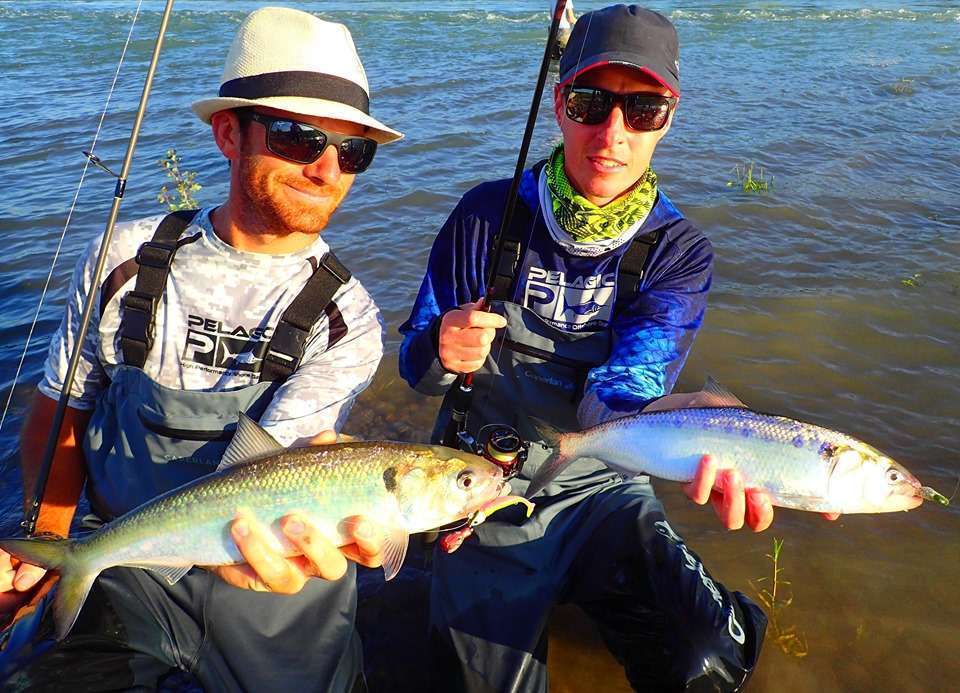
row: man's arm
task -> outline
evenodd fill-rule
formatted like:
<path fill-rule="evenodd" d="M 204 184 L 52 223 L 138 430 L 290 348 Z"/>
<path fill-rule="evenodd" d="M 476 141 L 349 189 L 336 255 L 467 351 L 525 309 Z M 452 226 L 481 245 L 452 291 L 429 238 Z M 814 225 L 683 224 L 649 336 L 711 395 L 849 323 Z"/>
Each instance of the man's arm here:
<path fill-rule="evenodd" d="M 492 330 L 505 324 L 501 317 L 477 311 L 476 302 L 485 294 L 485 253 L 489 237 L 499 220 L 485 218 L 470 210 L 483 209 L 499 209 L 502 205 L 499 189 L 487 183 L 467 193 L 442 226 L 432 246 L 425 275 L 409 318 L 399 329 L 404 338 L 400 348 L 399 365 L 400 373 L 410 386 L 423 394 L 443 395 L 456 379 L 456 374 L 475 370 L 481 366 L 492 339 Z"/>
<path fill-rule="evenodd" d="M 67 407 L 54 455 L 36 527 L 37 534 L 47 532 L 63 536 L 67 536 L 86 475 L 81 445 L 91 412 Z M 20 448 L 25 512 L 29 510 L 57 403 L 38 392 L 22 431 Z M 26 594 L 47 574 L 45 569 L 17 561 L 0 549 L 0 613 L 7 614 L 19 607 L 30 595 Z"/>

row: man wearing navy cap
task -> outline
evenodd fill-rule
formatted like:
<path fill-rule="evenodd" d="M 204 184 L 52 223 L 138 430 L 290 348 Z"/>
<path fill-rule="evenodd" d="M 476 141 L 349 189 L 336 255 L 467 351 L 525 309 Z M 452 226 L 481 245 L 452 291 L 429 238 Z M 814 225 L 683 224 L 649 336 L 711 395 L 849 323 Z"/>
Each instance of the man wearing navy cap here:
<path fill-rule="evenodd" d="M 401 373 L 414 388 L 428 395 L 448 394 L 459 373 L 475 373 L 467 429 L 475 437 L 487 423 L 510 424 L 532 445 L 523 474 L 511 483 L 521 493 L 550 451 L 537 419 L 567 432 L 638 412 L 655 400 L 683 403 L 683 395 L 670 395 L 703 318 L 714 256 L 709 242 L 665 196 L 650 165 L 656 146 L 670 129 L 680 96 L 679 46 L 675 29 L 664 16 L 635 6 L 618 5 L 581 15 L 562 56 L 554 105 L 563 140 L 547 159 L 524 173 L 512 224 L 497 238 L 510 180 L 481 183 L 464 196 L 435 239 L 425 277 L 409 320 L 402 326 Z M 440 691 L 546 691 L 546 624 L 556 603 L 575 602 L 593 619 L 636 690 L 739 690 L 744 686 L 758 658 L 766 624 L 764 614 L 748 599 L 714 581 L 668 521 L 646 477 L 623 480 L 594 459 L 579 459 L 533 498 L 538 508 L 527 522 L 509 508 L 484 523 L 456 553 L 436 555 L 431 600 L 431 620 Z M 743 488 L 742 479 L 705 458 L 687 493 L 701 505 L 711 497 L 725 526 L 764 529 L 773 520 L 769 497 Z M 447 427 L 453 401 L 446 396 L 435 434 Z M 478 309 L 492 283 L 492 312 Z M 489 266 L 499 246 L 501 261 L 491 276 Z"/>

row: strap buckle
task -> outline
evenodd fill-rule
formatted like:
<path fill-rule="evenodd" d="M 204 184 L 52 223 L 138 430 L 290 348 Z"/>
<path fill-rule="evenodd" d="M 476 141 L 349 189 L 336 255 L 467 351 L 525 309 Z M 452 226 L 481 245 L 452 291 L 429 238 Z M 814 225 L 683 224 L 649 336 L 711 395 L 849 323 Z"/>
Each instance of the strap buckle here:
<path fill-rule="evenodd" d="M 170 269 L 173 259 L 177 249 L 175 245 L 172 247 L 165 243 L 160 243 L 153 241 L 145 241 L 139 248 L 136 255 L 136 262 L 141 266 L 146 266 L 161 269 Z"/>
<path fill-rule="evenodd" d="M 270 347 L 264 355 L 264 359 L 292 372 L 298 367 L 302 356 L 308 335 L 308 331 L 299 328 L 286 321 L 281 320 L 275 329 L 270 342 Z"/>
<path fill-rule="evenodd" d="M 154 317 L 157 304 L 157 298 L 148 294 L 134 290 L 130 290 L 121 298 L 121 304 L 124 310 L 124 318 L 121 322 L 122 328 L 121 338 L 130 339 L 146 344 L 147 352 L 151 349 L 153 344 L 155 327 L 154 322 Z"/>
<path fill-rule="evenodd" d="M 349 270 L 338 261 L 335 256 L 328 252 L 321 257 L 318 264 L 321 265 L 341 283 L 345 285 L 351 278 L 351 274 Z"/>

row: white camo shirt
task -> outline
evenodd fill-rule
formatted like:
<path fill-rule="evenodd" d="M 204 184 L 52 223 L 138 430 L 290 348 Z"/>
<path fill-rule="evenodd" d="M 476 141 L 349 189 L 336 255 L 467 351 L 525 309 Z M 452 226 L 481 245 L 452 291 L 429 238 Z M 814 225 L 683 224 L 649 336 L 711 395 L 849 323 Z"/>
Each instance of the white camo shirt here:
<path fill-rule="evenodd" d="M 156 316 L 155 340 L 143 369 L 153 381 L 176 390 L 221 391 L 257 383 L 261 360 L 278 319 L 312 274 L 316 261 L 329 250 L 320 236 L 310 247 L 291 254 L 273 255 L 240 251 L 223 242 L 215 234 L 206 208 L 184 232 Z M 335 309 L 321 315 L 311 332 L 298 370 L 282 384 L 259 422 L 283 445 L 301 443 L 325 429 L 341 429 L 356 396 L 368 386 L 382 357 L 383 318 L 371 297 L 354 277 L 334 296 Z M 119 335 L 121 297 L 134 287 L 136 264 L 132 261 L 140 245 L 151 238 L 163 215 L 117 225 L 91 321 L 69 403 L 77 409 L 92 410 L 122 358 Z M 77 333 L 84 302 L 90 290 L 100 242 L 99 236 L 89 244 L 76 265 L 68 295 L 65 315 L 50 345 L 40 391 L 55 400 L 60 394 Z"/>

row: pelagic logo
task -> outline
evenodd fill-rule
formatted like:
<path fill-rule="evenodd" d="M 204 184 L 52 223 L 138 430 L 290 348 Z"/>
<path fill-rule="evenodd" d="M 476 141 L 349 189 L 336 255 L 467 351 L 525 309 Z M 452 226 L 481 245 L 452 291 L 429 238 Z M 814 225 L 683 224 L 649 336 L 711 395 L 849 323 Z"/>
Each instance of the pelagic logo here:
<path fill-rule="evenodd" d="M 231 327 L 225 326 L 222 322 L 196 315 L 189 315 L 187 335 L 183 355 L 183 361 L 214 369 L 226 371 L 232 370 L 236 371 L 259 372 L 261 363 L 272 335 L 272 328 L 266 327 L 245 328 L 241 326 Z"/>
<path fill-rule="evenodd" d="M 581 330 L 587 327 L 599 327 L 609 323 L 616 282 L 616 273 L 569 277 L 563 271 L 553 271 L 531 266 L 528 272 L 524 289 L 523 304 L 551 323 L 565 329 Z"/>

